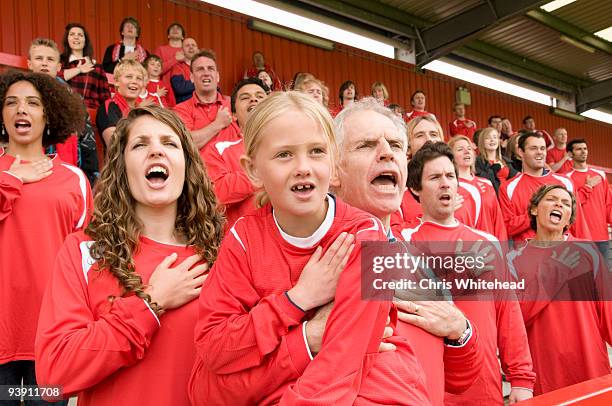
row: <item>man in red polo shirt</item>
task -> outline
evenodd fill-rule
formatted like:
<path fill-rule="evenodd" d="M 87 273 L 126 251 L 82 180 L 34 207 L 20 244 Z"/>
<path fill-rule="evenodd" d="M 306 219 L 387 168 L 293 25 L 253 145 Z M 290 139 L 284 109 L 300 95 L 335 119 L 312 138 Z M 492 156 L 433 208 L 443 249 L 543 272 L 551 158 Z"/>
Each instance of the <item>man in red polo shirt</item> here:
<path fill-rule="evenodd" d="M 227 132 L 237 133 L 237 127 L 232 125 L 232 116 L 230 110 L 230 98 L 219 93 L 217 89 L 219 81 L 219 73 L 217 69 L 216 56 L 212 50 L 203 50 L 192 57 L 190 68 L 191 81 L 194 83 L 195 89 L 193 97 L 177 105 L 175 110 L 191 133 L 195 144 L 200 150 L 200 154 L 203 154 L 205 146 L 218 135 L 222 133 L 227 136 Z"/>
<path fill-rule="evenodd" d="M 553 138 L 554 142 L 554 146 L 547 151 L 546 163 L 550 166 L 551 170 L 557 173 L 565 174 L 569 172 L 573 169 L 571 155 L 566 151 L 567 137 L 567 130 L 564 128 L 559 128 L 555 130 Z"/>
<path fill-rule="evenodd" d="M 455 103 L 454 108 L 455 120 L 450 123 L 450 136 L 452 137 L 456 135 L 463 135 L 471 139 L 473 138 L 473 135 L 476 130 L 476 123 L 472 120 L 465 118 L 465 104 L 461 103 Z"/>

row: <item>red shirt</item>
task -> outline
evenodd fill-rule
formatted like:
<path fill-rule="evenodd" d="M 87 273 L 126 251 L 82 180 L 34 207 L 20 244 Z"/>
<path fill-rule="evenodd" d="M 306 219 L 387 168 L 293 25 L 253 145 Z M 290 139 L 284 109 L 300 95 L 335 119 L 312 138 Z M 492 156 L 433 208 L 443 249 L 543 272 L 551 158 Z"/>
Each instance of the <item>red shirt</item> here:
<path fill-rule="evenodd" d="M 590 230 L 593 241 L 609 241 L 608 224 L 612 224 L 612 191 L 609 186 L 605 173 L 599 170 L 590 167 L 585 171 L 575 169 L 567 174 L 577 188 L 577 194 L 581 199 L 583 212 L 589 214 L 584 217 Z M 602 181 L 594 187 L 586 186 L 586 178 L 595 176 L 602 176 Z"/>
<path fill-rule="evenodd" d="M 197 357 L 189 387 L 191 400 L 194 405 L 215 404 L 256 405 L 285 404 L 297 405 L 318 404 L 350 405 L 379 404 L 429 404 L 422 378 L 423 373 L 408 342 L 403 338 L 395 335 L 386 340 L 398 346 L 396 351 L 379 353 L 378 348 L 388 316 L 396 317 L 396 310 L 389 301 L 361 300 L 360 240 L 387 240 L 380 221 L 336 199 L 334 217 L 328 229 L 320 229 L 321 239 L 309 248 L 301 248 L 288 242 L 280 233 L 269 205 L 237 221 L 223 242 L 218 258 L 200 296 L 200 310 L 196 333 Z M 302 323 L 309 316 L 290 302 L 284 293 L 296 284 L 307 261 L 319 245 L 327 249 L 342 231 L 355 234 L 357 243 L 338 282 L 333 308 L 327 322 L 320 352 L 311 360 L 306 348 Z M 335 201 L 330 197 L 330 206 Z"/>
<path fill-rule="evenodd" d="M 395 235 L 399 235 L 403 229 L 414 227 L 420 223 L 423 213 L 421 205 L 414 197 L 410 191 L 406 189 L 399 210 L 391 215 L 390 225 L 392 230 Z M 476 203 L 473 196 L 465 189 L 458 187 L 458 192 L 464 197 L 464 201 L 461 207 L 455 211 L 455 216 L 462 222 L 471 226 L 475 225 L 476 221 Z"/>
<path fill-rule="evenodd" d="M 191 98 L 177 105 L 174 110 L 182 120 L 188 130 L 193 131 L 201 129 L 211 124 L 216 118 L 219 108 L 225 107 L 229 110 L 231 109 L 229 97 L 218 93 L 215 101 L 211 103 L 202 103 L 195 92 Z M 239 129 L 233 125 L 229 125 L 218 133 L 209 143 L 215 140 L 219 136 L 223 134 L 224 137 L 238 136 Z M 204 154 L 205 146 L 200 149 L 200 154 L 204 160 Z"/>
<path fill-rule="evenodd" d="M 57 258 L 53 274 L 43 301 L 36 343 L 36 368 L 38 384 L 62 385 L 65 397 L 78 394 L 80 405 L 113 406 L 122 404 L 137 405 L 188 405 L 187 384 L 195 353 L 193 330 L 197 316 L 197 300 L 192 301 L 178 308 L 165 312 L 161 318 L 161 323 L 145 301 L 132 294 L 124 296 L 116 278 L 107 268 L 101 269 L 90 253 L 91 239 L 80 231 L 68 237 Z M 196 252 L 192 247 L 165 244 L 141 237 L 132 258 L 135 270 L 145 285 L 160 262 L 172 253 L 178 253 L 177 264 Z M 111 302 L 108 296 L 115 296 Z"/>
<path fill-rule="evenodd" d="M 173 90 L 171 84 L 164 80 L 162 81 L 150 79 L 147 85 L 147 96 L 146 98 L 151 100 L 158 105 L 162 107 L 169 108 L 175 107 L 176 103 Z M 158 92 L 158 87 L 164 87 L 167 92 L 165 96 L 159 96 L 157 92 Z"/>
<path fill-rule="evenodd" d="M 176 55 L 178 52 L 182 52 L 182 47 L 173 47 L 167 44 L 159 46 L 155 51 L 154 54 L 158 56 L 162 59 L 162 70 L 161 74 L 163 79 L 169 71 L 170 73 L 176 64 L 177 65 L 180 62 L 176 60 Z"/>
<path fill-rule="evenodd" d="M 567 153 L 565 149 L 560 149 L 555 146 L 551 147 L 553 148 L 548 149 L 546 159 L 547 164 L 551 166 L 556 163 L 560 161 L 565 155 Z M 565 174 L 571 171 L 573 168 L 572 159 L 567 159 L 561 167 L 555 173 Z"/>
<path fill-rule="evenodd" d="M 476 382 L 461 395 L 445 393 L 445 405 L 482 404 L 494 404 L 503 405 L 500 369 L 497 354 L 498 348 L 504 372 L 513 387 L 532 389 L 535 379 L 525 331 L 518 302 L 510 300 L 497 301 L 492 298 L 487 300 L 471 301 L 457 301 L 456 305 L 461 309 L 469 320 L 479 328 L 480 349 L 483 353 L 483 364 Z M 476 230 L 457 222 L 453 225 L 445 226 L 427 221 L 413 228 L 403 230 L 402 235 L 406 241 L 427 243 L 432 242 L 450 242 L 460 240 L 467 242 L 483 241 L 498 242 L 492 235 Z M 497 256 L 496 264 L 503 264 L 501 249 Z"/>
<path fill-rule="evenodd" d="M 406 115 L 405 120 L 408 124 L 408 122 L 417 117 L 421 116 L 430 115 L 436 118 L 435 114 L 431 113 L 427 111 L 420 111 L 414 110 L 410 112 L 407 112 Z"/>
<path fill-rule="evenodd" d="M 92 207 L 92 196 L 89 184 L 84 174 L 80 169 L 64 163 L 56 156 L 52 158 L 53 167 L 51 175 L 37 182 L 23 184 L 20 180 L 7 172 L 15 158 L 4 153 L 4 149 L 0 149 L 0 309 L 0 364 L 20 360 L 34 360 L 34 345 L 35 335 L 43 293 L 51 276 L 54 260 L 67 235 L 83 227 L 87 224 Z"/>
<path fill-rule="evenodd" d="M 451 137 L 457 135 L 462 135 L 466 136 L 471 140 L 473 139 L 473 135 L 477 128 L 476 123 L 472 120 L 464 118 L 465 119 L 456 119 L 449 124 L 450 134 Z"/>
<path fill-rule="evenodd" d="M 214 185 L 214 191 L 219 203 L 225 206 L 225 213 L 227 221 L 226 226 L 226 231 L 234 224 L 237 219 L 256 210 L 253 186 L 241 166 L 239 160 L 245 153 L 243 139 L 237 124 L 234 122 L 230 125 L 236 127 L 234 132 L 223 132 L 205 146 L 202 155 L 207 173 Z"/>
<path fill-rule="evenodd" d="M 576 209 L 576 219 L 570 230 L 574 236 L 584 239 L 591 239 L 591 235 L 582 210 L 579 196 L 575 192 L 575 187 L 571 180 L 565 176 L 553 173 L 549 171 L 544 175 L 540 176 L 533 176 L 525 173 L 521 173 L 509 181 L 501 184 L 499 195 L 500 204 L 509 238 L 517 242 L 521 242 L 533 237 L 535 233 L 530 226 L 530 219 L 528 213 L 528 209 L 530 200 L 533 195 L 541 186 L 551 184 L 563 185 L 571 192 L 575 194 L 577 202 Z"/>
<path fill-rule="evenodd" d="M 429 333 L 421 328 L 411 324 L 399 321 L 397 326 L 398 334 L 407 338 L 413 349 L 418 360 L 424 371 L 425 383 L 431 403 L 435 405 L 444 405 L 444 391 L 460 394 L 470 387 L 478 376 L 482 363 L 482 352 L 480 348 L 477 325 L 472 324 L 472 336 L 465 345 L 458 347 L 444 345 L 444 339 Z M 398 238 L 402 238 L 400 233 Z"/>
<path fill-rule="evenodd" d="M 469 188 L 475 202 L 478 202 L 477 206 L 481 209 L 479 210 L 474 229 L 475 228 L 493 235 L 500 241 L 507 241 L 508 237 L 498 199 L 493 186 L 488 179 L 475 177 L 471 180 L 460 178 L 460 183 L 465 187 L 470 184 L 473 188 Z M 475 188 L 478 194 L 473 193 Z"/>
<path fill-rule="evenodd" d="M 590 301 L 570 300 L 572 292 L 581 284 L 580 274 L 590 274 L 586 281 L 593 282 L 592 272 L 596 274 L 596 280 L 600 287 L 611 288 L 610 273 L 596 247 L 587 242 L 581 243 L 572 242 L 571 247 L 572 252 L 580 252 L 580 258 L 576 267 L 571 269 L 552 259 L 553 251 L 559 256 L 569 244 L 561 244 L 554 247 L 538 247 L 530 243 L 507 255 L 512 273 L 517 280 L 524 279 L 527 290 L 525 298 L 520 305 L 525 324 L 537 379 L 534 391 L 535 396 L 544 393 L 611 373 L 610 362 L 605 342 L 612 343 L 612 301 Z M 547 284 L 546 294 L 538 294 L 543 276 L 549 281 L 552 274 L 564 274 L 556 292 L 550 291 L 552 283 Z M 609 292 L 601 297 L 611 297 Z M 568 241 L 580 241 L 570 237 Z"/>

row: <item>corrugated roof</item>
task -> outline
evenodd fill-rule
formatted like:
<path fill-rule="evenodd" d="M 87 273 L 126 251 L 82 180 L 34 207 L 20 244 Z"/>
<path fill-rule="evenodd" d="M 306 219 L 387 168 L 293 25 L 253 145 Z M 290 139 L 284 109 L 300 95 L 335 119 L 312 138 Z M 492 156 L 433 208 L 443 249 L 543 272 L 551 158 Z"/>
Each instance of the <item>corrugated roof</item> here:
<path fill-rule="evenodd" d="M 526 17 L 518 17 L 501 25 L 495 27 L 478 38 L 490 44 L 575 76 L 579 78 L 595 81 L 600 81 L 612 77 L 612 56 L 599 50 L 590 53 L 565 42 L 560 39 L 560 33 Z"/>
<path fill-rule="evenodd" d="M 608 0 L 579 0 L 552 12 L 552 14 L 591 33 L 599 31 L 612 25 L 612 1 Z"/>
<path fill-rule="evenodd" d="M 404 0 L 379 0 L 379 2 L 422 18 L 430 22 L 435 23 L 481 3 L 481 0 L 412 0 L 408 1 Z"/>

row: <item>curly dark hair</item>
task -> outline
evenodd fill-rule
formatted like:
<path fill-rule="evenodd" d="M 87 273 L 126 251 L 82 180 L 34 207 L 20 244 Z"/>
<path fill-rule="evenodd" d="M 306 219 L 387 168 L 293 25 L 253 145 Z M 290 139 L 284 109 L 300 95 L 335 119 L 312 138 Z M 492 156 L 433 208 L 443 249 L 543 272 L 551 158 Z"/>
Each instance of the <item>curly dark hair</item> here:
<path fill-rule="evenodd" d="M 60 58 L 63 67 L 68 66 L 69 62 L 70 55 L 72 54 L 72 50 L 69 45 L 68 41 L 68 37 L 69 31 L 73 28 L 79 28 L 83 30 L 84 34 L 85 44 L 83 50 L 83 56 L 88 57 L 93 60 L 94 58 L 94 52 L 92 43 L 88 33 L 85 27 L 79 23 L 73 22 L 66 25 L 64 35 L 62 40 L 62 44 L 63 48 Z"/>
<path fill-rule="evenodd" d="M 188 245 L 194 246 L 197 251 L 211 267 L 214 262 L 223 236 L 224 218 L 218 210 L 212 184 L 205 172 L 198 150 L 192 141 L 192 137 L 176 114 L 169 110 L 154 105 L 135 108 L 124 118 L 119 121 L 108 152 L 109 159 L 101 174 L 95 190 L 94 211 L 86 232 L 94 241 L 91 251 L 93 258 L 101 262 L 100 270 L 107 268 L 118 280 L 125 294 L 133 293 L 148 302 L 156 313 L 160 310 L 156 303 L 152 303 L 149 295 L 145 293 L 141 277 L 135 270 L 132 255 L 137 251 L 139 238 L 143 227 L 135 212 L 135 201 L 130 192 L 125 165 L 125 150 L 133 123 L 140 117 L 148 115 L 169 126 L 180 138 L 185 159 L 185 181 L 182 192 L 177 201 L 177 215 L 175 223 L 175 231 L 184 237 Z"/>
<path fill-rule="evenodd" d="M 47 123 L 44 129 L 42 142 L 44 147 L 63 142 L 72 134 L 82 132 L 84 128 L 86 110 L 82 101 L 78 96 L 71 93 L 68 88 L 60 83 L 55 79 L 45 74 L 19 71 L 10 71 L 0 76 L 0 106 L 4 107 L 7 92 L 12 85 L 18 82 L 25 81 L 31 83 L 41 95 L 45 117 Z M 0 134 L 0 141 L 8 142 L 9 133 Z M 4 126 L 3 117 L 0 117 L 0 125 Z"/>

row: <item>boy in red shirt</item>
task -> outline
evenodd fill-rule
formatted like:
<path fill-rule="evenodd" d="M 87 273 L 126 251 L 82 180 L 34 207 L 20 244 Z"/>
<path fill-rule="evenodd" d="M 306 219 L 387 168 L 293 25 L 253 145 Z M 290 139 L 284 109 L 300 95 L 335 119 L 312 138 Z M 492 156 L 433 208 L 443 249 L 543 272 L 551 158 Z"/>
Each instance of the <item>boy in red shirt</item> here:
<path fill-rule="evenodd" d="M 162 70 L 163 62 L 159 56 L 151 54 L 144 60 L 143 65 L 147 72 L 148 78 L 146 89 L 145 88 L 146 94 L 141 96 L 144 99 L 149 99 L 161 107 L 170 108 L 174 107 L 176 103 L 173 90 L 169 81 L 160 79 Z"/>

